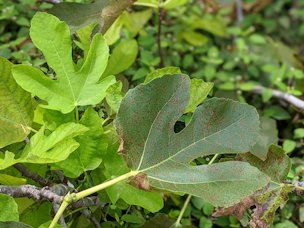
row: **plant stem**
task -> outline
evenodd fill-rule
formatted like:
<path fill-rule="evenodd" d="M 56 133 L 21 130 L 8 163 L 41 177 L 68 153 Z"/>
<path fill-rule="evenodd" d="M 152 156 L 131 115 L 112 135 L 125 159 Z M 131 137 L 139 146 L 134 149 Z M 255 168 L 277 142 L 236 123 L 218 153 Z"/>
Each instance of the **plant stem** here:
<path fill-rule="evenodd" d="M 192 195 L 188 195 L 188 196 L 185 201 L 183 206 L 177 219 L 174 226 L 177 227 L 179 227 L 181 224 L 180 223 L 184 213 L 185 213 L 185 211 L 192 197 Z M 220 154 L 215 154 L 209 162 L 208 165 L 212 164 L 216 159 L 219 155 Z"/>
<path fill-rule="evenodd" d="M 67 197 L 69 197 L 72 195 L 68 194 L 64 199 L 60 207 L 52 221 L 49 227 L 50 228 L 54 228 L 57 223 L 61 217 L 63 213 L 66 208 L 70 203 Z"/>
<path fill-rule="evenodd" d="M 135 176 L 140 172 L 138 171 L 130 171 L 130 172 L 105 182 L 101 184 L 85 190 L 78 193 L 74 193 L 70 194 L 70 193 L 65 196 L 63 201 L 51 224 L 49 228 L 53 228 L 57 223 L 66 208 L 70 203 L 75 202 L 79 200 L 97 192 L 113 185 L 119 182 Z"/>
<path fill-rule="evenodd" d="M 35 133 L 39 132 L 38 131 L 28 126 L 26 128 L 31 131 Z"/>
<path fill-rule="evenodd" d="M 180 225 L 180 223 L 184 213 L 192 197 L 193 196 L 189 194 L 186 199 L 183 206 L 177 219 L 175 223 L 175 227 L 181 226 Z"/>
<path fill-rule="evenodd" d="M 164 58 L 161 45 L 161 40 L 162 26 L 163 14 L 163 10 L 161 5 L 162 1 L 160 0 L 159 0 L 158 5 L 158 25 L 157 38 L 157 42 L 159 54 L 160 60 L 160 67 L 164 67 Z"/>
<path fill-rule="evenodd" d="M 75 117 L 77 124 L 79 121 L 79 111 L 77 105 L 75 108 Z"/>
<path fill-rule="evenodd" d="M 80 192 L 75 194 L 74 199 L 76 201 L 77 201 L 92 194 L 104 189 L 113 185 L 119 182 L 129 178 L 130 177 L 136 176 L 139 172 L 140 171 L 130 171 L 130 172 L 113 179 L 96 186 L 93 187 Z"/>

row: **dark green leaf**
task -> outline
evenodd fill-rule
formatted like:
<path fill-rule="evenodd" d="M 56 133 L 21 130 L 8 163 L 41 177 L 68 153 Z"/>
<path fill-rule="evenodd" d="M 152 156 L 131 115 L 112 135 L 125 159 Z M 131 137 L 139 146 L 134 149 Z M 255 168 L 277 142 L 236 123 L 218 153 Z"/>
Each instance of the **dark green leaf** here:
<path fill-rule="evenodd" d="M 277 144 L 278 140 L 278 131 L 276 125 L 276 121 L 272 119 L 266 117 L 262 117 L 261 119 L 260 117 L 260 125 L 261 129 L 258 137 L 257 142 L 252 148 L 250 151 L 251 153 L 262 160 L 265 160 L 267 156 L 268 151 L 271 144 Z"/>
<path fill-rule="evenodd" d="M 280 183 L 281 181 L 285 180 L 289 172 L 291 166 L 291 162 L 289 157 L 285 154 L 284 150 L 278 146 L 272 145 L 270 147 L 265 161 L 263 161 L 253 155 L 249 153 L 243 154 L 244 155 L 239 155 L 243 160 L 248 162 L 252 165 L 258 168 L 264 173 L 268 175 L 272 180 Z"/>
<path fill-rule="evenodd" d="M 71 3 L 64 2 L 66 3 L 60 3 L 55 5 L 49 12 L 53 14 L 68 24 L 72 32 L 74 32 L 79 29 L 88 25 L 91 24 L 98 22 L 98 23 L 102 23 L 102 10 L 108 5 L 110 1 L 108 0 L 104 0 L 100 1 L 100 0 L 94 3 L 90 4 Z"/>
<path fill-rule="evenodd" d="M 196 110 L 190 123 L 178 134 L 174 133 L 174 125 L 184 112 L 189 100 L 189 94 L 190 80 L 188 76 L 182 75 L 168 75 L 145 84 L 140 85 L 129 91 L 121 103 L 115 124 L 121 140 L 121 147 L 132 169 L 146 174 L 151 185 L 158 188 L 178 192 L 184 192 L 201 197 L 215 205 L 228 206 L 251 194 L 258 189 L 266 185 L 270 178 L 245 162 L 232 161 L 209 165 L 194 166 L 188 164 L 197 157 L 220 153 L 245 153 L 254 144 L 258 135 L 258 127 L 259 123 L 257 111 L 251 106 L 224 99 L 213 98 L 206 101 Z"/>

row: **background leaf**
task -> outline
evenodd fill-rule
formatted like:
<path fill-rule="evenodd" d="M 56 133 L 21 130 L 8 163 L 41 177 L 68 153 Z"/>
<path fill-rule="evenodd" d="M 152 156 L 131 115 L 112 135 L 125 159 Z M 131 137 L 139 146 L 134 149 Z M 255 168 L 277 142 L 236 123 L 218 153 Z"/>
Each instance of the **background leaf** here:
<path fill-rule="evenodd" d="M 14 80 L 11 73 L 11 69 L 13 65 L 7 60 L 1 57 L 0 58 L 0 101 L 1 105 L 0 112 L 0 148 L 4 147 L 10 144 L 24 140 L 30 132 L 27 128 L 31 126 L 33 117 L 33 111 L 32 106 L 31 95 L 20 87 L 17 84 Z"/>
<path fill-rule="evenodd" d="M 16 203 L 13 198 L 9 196 L 4 194 L 0 194 L 0 209 L 1 207 L 0 214 L 0 221 L 19 221 L 19 218 L 18 207 Z"/>
<path fill-rule="evenodd" d="M 180 74 L 181 72 L 179 68 L 177 67 L 167 67 L 163 68 L 157 69 L 149 73 L 146 77 L 144 83 L 147 83 L 154 79 L 162 77 L 165 75 L 167 75 Z"/>
<path fill-rule="evenodd" d="M 108 77 L 104 79 L 99 83 L 98 82 L 107 65 L 108 53 L 108 48 L 101 34 L 95 35 L 92 41 L 91 46 L 84 63 L 79 70 L 76 70 L 72 58 L 72 49 L 69 29 L 65 23 L 60 21 L 55 17 L 49 14 L 43 13 L 37 13 L 32 19 L 30 32 L 32 40 L 37 47 L 42 51 L 49 65 L 56 73 L 57 80 L 52 80 L 46 77 L 42 72 L 35 68 L 24 65 L 18 65 L 14 67 L 13 72 L 14 77 L 18 84 L 31 93 L 48 102 L 47 108 L 51 109 L 58 110 L 64 113 L 69 113 L 77 106 L 93 105 L 99 103 L 106 95 L 106 91 L 109 86 L 115 82 L 114 77 Z"/>
<path fill-rule="evenodd" d="M 138 51 L 138 47 L 137 42 L 133 39 L 129 40 L 127 40 L 122 42 L 114 48 L 109 60 L 107 67 L 102 77 L 105 77 L 111 75 L 116 75 L 122 72 L 130 67 L 134 62 L 136 58 Z"/>
<path fill-rule="evenodd" d="M 185 113 L 192 112 L 194 112 L 199 104 L 200 104 L 205 100 L 212 89 L 214 84 L 210 82 L 204 82 L 203 80 L 193 78 L 195 79 L 191 79 L 190 90 L 190 98 L 189 103 L 185 111 Z"/>
<path fill-rule="evenodd" d="M 74 32 L 79 29 L 88 25 L 91 24 L 98 22 L 98 23 L 102 23 L 102 21 L 101 14 L 103 9 L 108 5 L 110 1 L 108 0 L 104 0 L 100 1 L 97 1 L 91 4 L 84 4 L 67 2 L 63 3 L 56 4 L 49 12 L 53 14 L 68 24 L 72 32 Z"/>
<path fill-rule="evenodd" d="M 81 174 L 86 171 L 95 169 L 100 165 L 102 160 L 102 156 L 107 148 L 107 139 L 104 134 L 102 126 L 102 121 L 98 114 L 92 108 L 88 108 L 82 117 L 79 123 L 85 126 L 89 129 L 85 134 L 77 137 L 76 139 L 80 146 L 78 147 L 76 151 L 71 154 L 67 159 L 61 162 L 54 164 L 54 167 L 58 168 L 64 171 L 64 174 L 69 177 L 74 178 L 78 177 Z"/>
<path fill-rule="evenodd" d="M 277 144 L 278 140 L 278 132 L 275 120 L 265 117 L 261 117 L 260 120 L 260 125 L 261 129 L 258 137 L 257 142 L 252 148 L 250 151 L 251 153 L 262 160 L 265 160 L 267 156 L 268 151 L 271 144 Z"/>
<path fill-rule="evenodd" d="M 79 144 L 72 138 L 83 133 L 89 129 L 84 126 L 79 124 L 71 123 L 60 125 L 54 132 L 47 136 L 45 134 L 45 128 L 43 127 L 33 136 L 22 152 L 19 158 L 16 159 L 14 153 L 7 151 L 5 153 L 4 158 L 0 158 L 0 170 L 4 169 L 17 163 L 33 163 L 42 164 L 53 163 L 61 161 L 66 159 L 71 153 L 77 149 Z"/>

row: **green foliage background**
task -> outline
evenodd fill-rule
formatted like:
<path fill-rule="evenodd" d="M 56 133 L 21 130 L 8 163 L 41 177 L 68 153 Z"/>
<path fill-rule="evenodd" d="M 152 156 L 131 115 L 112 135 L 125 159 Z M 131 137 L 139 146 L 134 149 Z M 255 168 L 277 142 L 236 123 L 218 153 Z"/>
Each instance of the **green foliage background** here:
<path fill-rule="evenodd" d="M 64 161 L 68 154 L 58 156 L 56 162 L 60 162 L 50 166 L 27 165 L 27 167 L 55 181 L 60 181 L 60 174 L 53 174 L 52 170 L 61 169 L 67 177 L 79 179 L 71 179 L 73 185 L 83 188 L 87 188 L 108 178 L 125 173 L 128 169 L 122 159 L 112 152 L 119 148 L 115 138 L 104 132 L 112 132 L 112 125 L 108 125 L 116 116 L 121 99 L 129 89 L 165 74 L 185 73 L 191 77 L 191 102 L 176 128 L 183 128 L 183 124 L 188 124 L 195 108 L 208 96 L 228 98 L 255 106 L 261 117 L 267 119 L 262 127 L 268 124 L 269 128 L 265 129 L 269 144 L 276 143 L 276 133 L 278 132 L 278 141 L 292 161 L 288 179 L 292 181 L 303 181 L 304 162 L 303 158 L 304 128 L 303 110 L 299 110 L 280 100 L 272 97 L 271 89 L 276 89 L 303 98 L 304 88 L 303 57 L 304 19 L 304 1 L 280 0 L 264 5 L 255 1 L 244 1 L 244 17 L 242 21 L 237 20 L 234 1 L 216 1 L 217 5 L 205 4 L 200 1 L 191 0 L 179 7 L 171 6 L 160 11 L 154 5 L 159 1 L 139 1 L 131 10 L 122 14 L 105 35 L 105 41 L 110 47 L 110 56 L 108 64 L 100 79 L 93 80 L 93 84 L 97 84 L 100 80 L 108 80 L 107 91 L 102 95 L 106 101 L 105 105 L 90 101 L 81 105 L 98 104 L 92 109 L 78 109 L 82 116 L 79 123 L 84 125 L 63 126 L 70 142 L 74 142 L 74 147 L 69 150 L 74 156 Z M 53 5 L 49 3 L 34 0 L 12 1 L 0 0 L 0 55 L 13 62 L 38 67 L 51 78 L 56 78 L 56 74 L 46 63 L 45 58 L 35 46 L 29 36 L 30 22 L 36 11 L 48 11 Z M 162 206 L 160 194 L 138 190 L 133 186 L 123 183 L 110 188 L 101 200 L 112 203 L 106 204 L 101 215 L 94 208 L 91 213 L 104 220 L 103 227 L 143 227 L 150 227 L 147 223 Z M 214 206 L 197 197 L 193 197 L 183 216 L 182 225 L 201 227 L 240 227 L 250 219 L 247 213 L 241 221 L 232 216 L 213 218 Z M 57 127 L 75 118 L 71 116 L 64 116 L 56 111 L 65 108 L 67 113 L 74 108 L 54 106 L 54 110 L 36 109 L 34 123 L 21 123 L 25 126 L 34 126 L 44 123 L 48 132 L 45 136 L 43 131 L 38 132 L 36 144 L 26 146 L 41 149 L 39 143 L 46 146 L 45 152 L 66 144 L 64 140 L 50 146 L 45 143 Z M 304 221 L 304 199 L 295 195 L 290 195 L 290 200 L 275 213 L 273 227 L 301 227 Z M 51 212 L 51 205 L 47 203 L 34 204 L 31 200 L 19 199 L 17 203 L 20 211 L 19 220 L 36 227 L 49 220 Z M 73 38 L 78 38 L 72 43 L 74 61 L 81 66 L 84 57 L 90 55 L 90 42 L 89 37 L 95 26 L 89 26 L 77 31 Z M 166 202 L 156 220 L 172 223 L 179 215 L 185 196 L 165 194 Z M 20 143 L 8 147 L 5 156 L 10 159 L 0 163 L 0 167 L 10 166 L 16 161 L 10 150 L 19 151 L 17 158 L 19 162 L 28 162 L 29 156 L 26 150 L 22 152 Z M 0 184 L 14 183 L 25 184 L 26 180 L 12 168 L 0 173 Z M 13 221 L 18 221 L 17 204 L 9 198 L 1 195 L 6 203 L 15 213 L 10 215 Z M 101 154 L 80 158 L 75 155 L 82 150 L 90 151 L 99 148 Z M 81 215 L 72 225 L 89 228 L 89 221 Z M 96 142 L 95 135 L 109 139 L 109 145 Z M 261 95 L 254 92 L 255 86 L 262 86 L 266 88 Z M 77 142 L 90 141 L 89 148 L 78 147 Z M 210 158 L 196 160 L 196 164 L 207 164 Z M 79 162 L 79 169 L 74 171 L 71 165 Z M 90 128 L 88 138 L 80 134 L 88 130 L 86 127 Z M 119 82 L 110 81 L 111 75 L 115 75 Z M 38 212 L 40 220 L 30 221 Z M 26 135 L 20 133 L 21 141 L 30 133 L 29 129 Z M 92 170 L 89 177 L 80 174 Z M 201 79 L 205 82 L 204 89 L 200 90 L 202 83 Z M 108 154 L 105 160 L 101 161 L 104 154 Z M 21 75 L 19 80 L 28 81 Z M 224 159 L 230 160 L 232 156 L 228 155 Z M 168 67 L 161 70 L 153 71 L 161 67 Z M 91 1 L 77 1 L 85 4 Z M 106 125 L 103 129 L 98 127 L 102 124 Z M 152 7 L 144 6 L 148 2 Z M 161 19 L 161 31 L 158 27 Z M 24 110 L 30 116 L 34 114 Z M 130 200 L 135 206 L 129 206 Z M 80 160 L 88 161 L 82 164 Z"/>

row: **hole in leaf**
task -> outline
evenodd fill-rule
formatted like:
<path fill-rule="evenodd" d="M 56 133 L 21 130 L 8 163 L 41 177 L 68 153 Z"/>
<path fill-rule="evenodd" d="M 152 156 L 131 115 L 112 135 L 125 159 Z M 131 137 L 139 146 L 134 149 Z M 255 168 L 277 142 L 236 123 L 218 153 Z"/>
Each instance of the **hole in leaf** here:
<path fill-rule="evenodd" d="M 185 128 L 186 125 L 185 122 L 179 121 L 177 121 L 174 126 L 174 132 L 177 133 L 181 131 Z"/>

